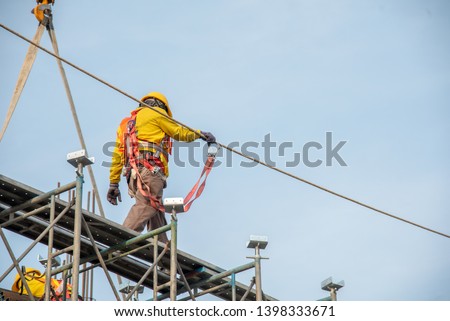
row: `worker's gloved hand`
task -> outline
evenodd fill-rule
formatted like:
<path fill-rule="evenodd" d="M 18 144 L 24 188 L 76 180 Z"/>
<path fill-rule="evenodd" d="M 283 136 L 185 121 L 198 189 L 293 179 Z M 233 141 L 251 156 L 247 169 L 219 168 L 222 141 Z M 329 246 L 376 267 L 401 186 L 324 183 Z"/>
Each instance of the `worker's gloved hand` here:
<path fill-rule="evenodd" d="M 208 143 L 214 143 L 216 142 L 216 138 L 215 137 L 212 133 L 208 132 L 201 131 L 201 134 L 206 138 L 200 137 Z"/>
<path fill-rule="evenodd" d="M 115 183 L 111 183 L 109 189 L 107 193 L 107 199 L 112 205 L 116 205 L 118 204 L 117 199 L 120 203 L 122 201 L 121 196 L 121 194 L 119 188 L 119 184 Z"/>

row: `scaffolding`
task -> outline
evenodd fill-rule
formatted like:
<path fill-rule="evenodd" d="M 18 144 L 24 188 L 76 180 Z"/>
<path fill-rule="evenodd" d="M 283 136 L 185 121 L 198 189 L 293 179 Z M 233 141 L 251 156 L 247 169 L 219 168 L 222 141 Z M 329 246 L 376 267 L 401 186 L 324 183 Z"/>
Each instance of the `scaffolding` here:
<path fill-rule="evenodd" d="M 8 251 L 12 264 L 0 277 L 0 283 L 14 268 L 22 280 L 25 287 L 27 287 L 20 263 L 36 244 L 41 243 L 48 246 L 48 254 L 45 274 L 47 280 L 64 271 L 65 279 L 72 277 L 72 300 L 78 300 L 80 291 L 78 290 L 79 276 L 97 267 L 101 267 L 117 300 L 122 300 L 111 276 L 111 271 L 137 284 L 128 287 L 124 300 L 131 300 L 142 285 L 153 290 L 152 300 L 161 300 L 169 298 L 173 300 L 193 300 L 205 294 L 211 294 L 223 300 L 276 300 L 272 297 L 264 294 L 260 286 L 261 282 L 259 246 L 255 247 L 255 254 L 252 261 L 229 270 L 225 270 L 177 249 L 177 218 L 175 212 L 171 214 L 171 223 L 160 228 L 143 234 L 139 234 L 114 222 L 81 208 L 81 200 L 83 181 L 82 166 L 78 166 L 76 180 L 53 190 L 45 193 L 0 174 L 0 235 Z M 20 255 L 16 257 L 6 236 L 3 228 L 33 240 L 27 249 Z M 248 286 L 236 281 L 236 273 L 255 268 L 256 274 Z M 73 254 L 73 261 L 52 269 L 52 259 L 65 253 Z M 63 201 L 56 195 L 75 189 L 75 197 L 68 201 Z M 158 234 L 171 231 L 171 240 L 165 244 L 158 241 Z M 50 300 L 50 282 L 47 283 L 44 300 Z M 27 291 L 30 300 L 35 300 L 28 287 Z"/>

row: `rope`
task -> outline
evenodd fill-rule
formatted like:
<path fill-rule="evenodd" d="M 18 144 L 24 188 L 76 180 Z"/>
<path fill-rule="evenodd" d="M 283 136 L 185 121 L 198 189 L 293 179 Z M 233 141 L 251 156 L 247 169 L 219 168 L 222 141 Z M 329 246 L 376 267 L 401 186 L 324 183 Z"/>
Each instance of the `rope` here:
<path fill-rule="evenodd" d="M 74 102 L 64 68 L 60 60 L 56 59 L 58 67 L 69 103 L 70 108 L 76 129 L 82 149 L 86 150 L 88 152 L 84 138 Z M 59 55 L 59 50 L 54 29 L 52 27 L 48 29 L 48 33 L 52 44 L 55 55 Z M 94 190 L 98 190 L 96 181 L 92 167 L 88 164 L 87 168 L 90 179 Z M 94 197 L 97 201 L 98 206 L 101 217 L 105 217 L 104 211 L 101 199 L 99 193 L 95 193 Z"/>
<path fill-rule="evenodd" d="M 392 214 L 346 196 L 314 183 L 288 172 L 266 163 L 220 143 L 216 144 L 227 150 L 273 170 L 314 187 L 323 191 L 371 210 L 403 222 L 450 239 L 450 235 L 446 234 L 413 222 Z M 96 76 L 81 68 L 61 57 L 53 53 L 11 29 L 0 23 L 0 27 L 29 43 L 35 46 L 50 55 L 62 61 L 77 70 L 100 82 L 134 101 L 148 107 L 159 114 L 192 131 L 196 132 L 193 128 L 179 121 L 168 116 L 164 113 L 143 102 L 118 88 Z M 198 133 L 200 137 L 205 138 L 203 134 Z"/>

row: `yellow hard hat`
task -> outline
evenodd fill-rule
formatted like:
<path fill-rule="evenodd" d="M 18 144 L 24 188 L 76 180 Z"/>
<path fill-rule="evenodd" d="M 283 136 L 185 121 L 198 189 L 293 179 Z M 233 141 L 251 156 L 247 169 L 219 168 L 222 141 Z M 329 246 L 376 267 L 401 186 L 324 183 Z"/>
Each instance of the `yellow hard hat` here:
<path fill-rule="evenodd" d="M 141 99 L 142 102 L 146 102 L 144 101 L 150 98 L 155 98 L 161 101 L 165 104 L 167 108 L 167 112 L 170 117 L 172 117 L 172 113 L 167 99 L 162 93 L 158 92 L 151 92 L 149 93 L 143 97 Z"/>

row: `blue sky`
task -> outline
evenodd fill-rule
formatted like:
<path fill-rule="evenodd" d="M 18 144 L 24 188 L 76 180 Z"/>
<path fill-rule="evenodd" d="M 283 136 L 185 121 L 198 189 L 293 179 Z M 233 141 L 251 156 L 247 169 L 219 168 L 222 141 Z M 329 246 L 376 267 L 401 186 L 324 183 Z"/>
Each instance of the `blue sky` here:
<path fill-rule="evenodd" d="M 76 1 L 57 1 L 54 7 L 54 22 L 61 56 L 82 67 L 138 98 L 153 90 L 165 93 L 177 119 L 193 127 L 213 132 L 222 144 L 256 142 L 260 147 L 249 149 L 263 158 L 261 143 L 268 133 L 276 144 L 292 142 L 293 146 L 284 156 L 270 155 L 279 167 L 321 185 L 412 221 L 449 234 L 449 164 L 450 40 L 450 4 L 446 1 L 291 1 L 226 1 Z M 260 166 L 249 168 L 240 166 L 241 157 L 234 155 L 231 167 L 220 166 L 211 173 L 205 192 L 187 214 L 180 215 L 179 248 L 226 269 L 246 263 L 251 251 L 244 247 L 250 234 L 268 235 L 270 244 L 263 254 L 271 258 L 263 263 L 263 288 L 266 293 L 283 300 L 315 300 L 327 295 L 320 288 L 320 282 L 330 276 L 347 283 L 338 295 L 341 300 L 450 300 L 450 273 L 449 240 L 370 211 Z M 66 154 L 80 148 L 69 107 L 54 58 L 39 51 L 35 64 L 6 134 L 0 145 L 0 173 L 44 191 L 74 179 L 73 169 L 65 161 Z M 136 103 L 67 66 L 66 71 L 90 155 L 96 157 L 95 174 L 103 199 L 108 187 L 109 169 L 100 165 L 109 160 L 102 147 L 114 139 L 117 125 Z M 23 40 L 0 29 L 0 119 L 2 123 L 28 46 Z M 285 166 L 310 141 L 326 146 L 326 132 L 332 132 L 334 145 L 341 141 L 347 141 L 339 153 L 347 165 L 308 167 L 301 163 L 295 167 Z M 3 1 L 0 5 L 0 22 L 29 38 L 33 37 L 38 23 L 30 13 L 35 1 Z M 194 166 L 179 167 L 172 164 L 166 196 L 185 196 L 202 170 Z M 126 187 L 120 184 L 124 200 L 117 208 L 102 202 L 108 218 L 121 223 L 133 202 L 126 195 Z M 101 284 L 103 271 L 98 270 L 96 298 L 109 301 L 114 298 L 106 283 Z M 30 241 L 8 233 L 18 254 Z M 0 271 L 10 264 L 4 246 L 0 244 Z M 27 260 L 27 264 L 37 266 L 36 253 L 45 254 L 44 248 L 37 248 Z M 310 152 L 310 160 L 325 159 L 325 149 Z M 248 271 L 237 278 L 248 284 L 252 275 Z M 42 46 L 52 48 L 48 36 L 43 35 Z M 13 275 L 0 285 L 9 288 Z M 200 160 L 201 153 L 199 148 L 194 155 Z"/>

